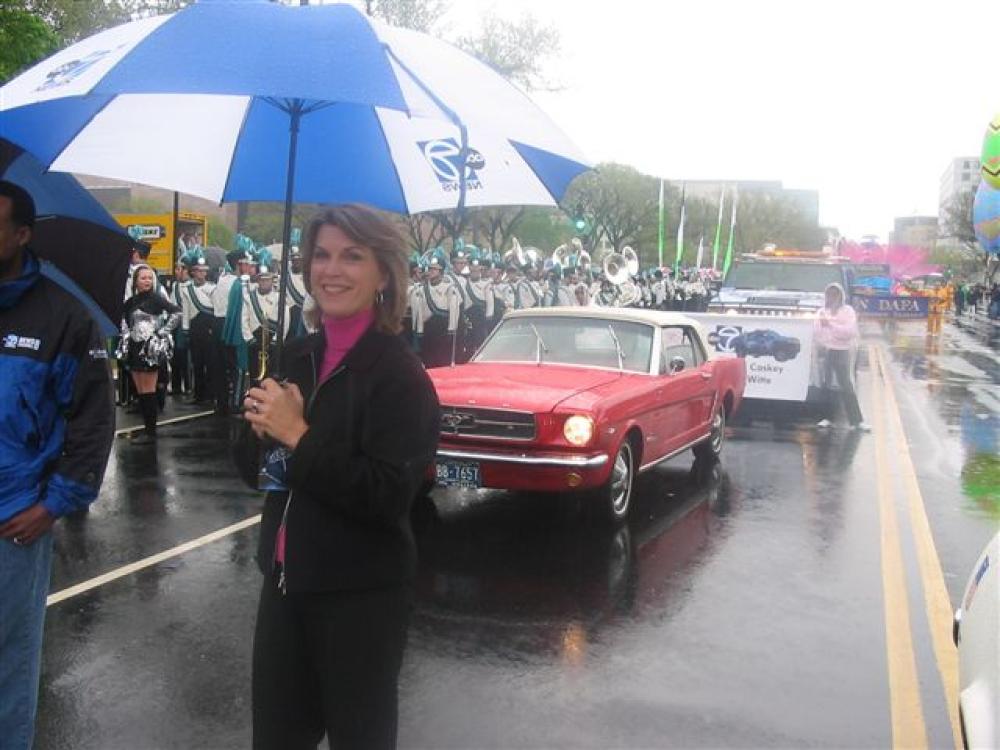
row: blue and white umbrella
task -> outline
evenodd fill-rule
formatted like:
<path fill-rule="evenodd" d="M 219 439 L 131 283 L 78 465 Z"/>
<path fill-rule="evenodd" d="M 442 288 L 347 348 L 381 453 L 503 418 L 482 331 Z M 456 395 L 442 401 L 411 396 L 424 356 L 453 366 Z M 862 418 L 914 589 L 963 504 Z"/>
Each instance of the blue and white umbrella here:
<path fill-rule="evenodd" d="M 54 170 L 97 175 L 153 185 L 217 201 L 363 202 L 402 214 L 452 208 L 464 205 L 551 205 L 559 201 L 570 181 L 589 167 L 578 149 L 521 91 L 477 60 L 439 39 L 372 20 L 350 5 L 288 6 L 266 1 L 203 0 L 173 14 L 142 19 L 104 31 L 57 53 L 0 88 L 0 135 L 29 149 Z"/>
<path fill-rule="evenodd" d="M 153 185 L 218 201 L 285 201 L 283 248 L 289 248 L 291 205 L 296 202 L 361 202 L 403 214 L 472 206 L 556 205 L 573 179 L 590 167 L 578 149 L 521 91 L 479 61 L 439 39 L 372 20 L 350 5 L 287 6 L 262 0 L 203 0 L 173 14 L 138 20 L 95 35 L 53 55 L 0 88 L 0 135 L 31 150 L 54 170 L 98 175 Z M 283 317 L 289 252 L 283 252 L 280 313 Z"/>

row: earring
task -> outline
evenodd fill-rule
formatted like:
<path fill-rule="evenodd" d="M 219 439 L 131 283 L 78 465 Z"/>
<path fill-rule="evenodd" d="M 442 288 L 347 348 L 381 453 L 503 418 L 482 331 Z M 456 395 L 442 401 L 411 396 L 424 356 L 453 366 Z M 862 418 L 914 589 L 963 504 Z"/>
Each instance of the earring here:
<path fill-rule="evenodd" d="M 384 302 L 384 295 L 383 290 L 377 290 L 375 297 L 375 302 L 376 306 L 381 306 Z"/>

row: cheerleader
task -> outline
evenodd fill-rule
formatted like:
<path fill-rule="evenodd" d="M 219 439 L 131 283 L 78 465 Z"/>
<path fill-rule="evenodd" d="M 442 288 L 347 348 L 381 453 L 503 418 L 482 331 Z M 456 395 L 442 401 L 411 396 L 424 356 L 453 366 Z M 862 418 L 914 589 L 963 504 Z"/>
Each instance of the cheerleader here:
<path fill-rule="evenodd" d="M 137 269 L 132 279 L 133 294 L 125 303 L 121 328 L 122 333 L 119 354 L 131 376 L 137 392 L 144 423 L 144 435 L 133 442 L 152 442 L 156 436 L 156 422 L 158 410 L 156 392 L 157 379 L 160 368 L 171 358 L 173 351 L 172 333 L 181 321 L 181 308 L 167 300 L 156 291 L 156 274 L 151 268 L 143 266 Z"/>

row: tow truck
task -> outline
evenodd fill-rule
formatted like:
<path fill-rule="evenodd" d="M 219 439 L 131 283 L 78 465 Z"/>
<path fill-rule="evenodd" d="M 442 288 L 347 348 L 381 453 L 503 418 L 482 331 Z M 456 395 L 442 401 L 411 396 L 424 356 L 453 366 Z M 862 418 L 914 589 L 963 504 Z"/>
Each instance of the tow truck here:
<path fill-rule="evenodd" d="M 708 307 L 709 312 L 791 316 L 815 314 L 823 305 L 825 288 L 831 283 L 839 283 L 847 294 L 850 304 L 851 284 L 850 264 L 847 258 L 830 253 L 778 248 L 769 246 L 759 252 L 743 254 L 731 267 L 716 297 L 711 300 Z"/>
<path fill-rule="evenodd" d="M 710 301 L 707 313 L 690 315 L 705 326 L 710 344 L 720 356 L 741 356 L 746 358 L 747 380 L 745 398 L 805 402 L 818 400 L 821 377 L 819 362 L 813 345 L 814 319 L 824 304 L 825 290 L 830 283 L 840 283 L 851 305 L 851 267 L 848 259 L 826 251 L 807 251 L 769 246 L 758 252 L 744 254 L 734 262 L 720 288 Z"/>

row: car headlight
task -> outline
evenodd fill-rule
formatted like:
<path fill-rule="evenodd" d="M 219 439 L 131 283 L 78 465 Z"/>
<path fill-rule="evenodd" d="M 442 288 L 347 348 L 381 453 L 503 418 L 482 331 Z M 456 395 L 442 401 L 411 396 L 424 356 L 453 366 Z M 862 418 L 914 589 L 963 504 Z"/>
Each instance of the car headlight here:
<path fill-rule="evenodd" d="M 583 446 L 587 444 L 593 436 L 594 428 L 594 422 L 589 416 L 575 415 L 568 418 L 564 425 L 564 436 L 569 443 L 575 446 Z"/>

